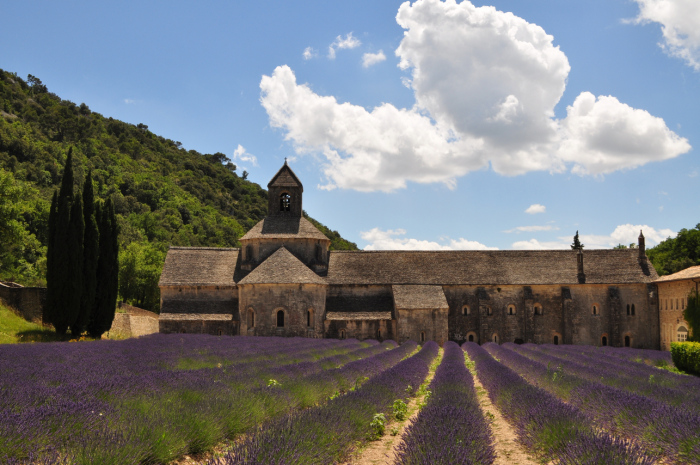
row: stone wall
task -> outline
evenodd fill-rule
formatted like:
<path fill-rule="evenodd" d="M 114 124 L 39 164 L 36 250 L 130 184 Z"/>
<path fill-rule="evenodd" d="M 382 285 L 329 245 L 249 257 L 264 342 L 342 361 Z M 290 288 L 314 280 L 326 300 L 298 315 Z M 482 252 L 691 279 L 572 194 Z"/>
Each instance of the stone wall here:
<path fill-rule="evenodd" d="M 138 308 L 127 304 L 119 303 L 120 312 L 115 313 L 114 319 L 107 335 L 121 337 L 136 337 L 159 332 L 159 316 L 155 313 Z"/>
<path fill-rule="evenodd" d="M 422 343 L 428 341 L 436 341 L 441 347 L 448 338 L 448 309 L 400 309 L 396 309 L 397 323 L 397 342 L 402 343 L 408 340 L 412 340 L 418 343 Z"/>
<path fill-rule="evenodd" d="M 683 328 L 690 329 L 683 316 L 683 312 L 687 304 L 687 299 L 691 291 L 695 291 L 699 285 L 690 279 L 683 280 L 662 282 L 657 283 L 659 298 L 659 318 L 661 338 L 660 344 L 662 350 L 670 350 L 670 343 L 679 341 L 679 329 Z"/>
<path fill-rule="evenodd" d="M 40 324 L 44 323 L 44 308 L 46 300 L 46 288 L 32 287 L 26 287 L 13 283 L 4 283 L 0 282 L 0 299 L 4 300 L 7 304 L 17 310 L 21 316 L 27 320 Z"/>
<path fill-rule="evenodd" d="M 397 340 L 396 326 L 396 320 L 328 320 L 324 321 L 325 329 L 324 337 L 329 338 L 345 339 L 354 338 L 359 340 L 374 339 L 381 341 L 388 340 Z"/>
<path fill-rule="evenodd" d="M 659 348 L 658 303 L 654 285 L 640 284 L 629 284 L 613 286 L 590 284 L 567 286 L 548 285 L 536 286 L 443 286 L 450 309 L 448 320 L 449 339 L 459 342 L 467 340 L 470 333 L 478 343 L 497 341 L 501 343 L 506 342 L 555 343 L 576 344 L 601 345 L 604 336 L 608 345 L 623 346 L 627 335 L 631 347 L 655 349 Z M 635 307 L 634 315 L 627 315 L 627 305 Z"/>
<path fill-rule="evenodd" d="M 326 294 L 326 286 L 314 284 L 249 284 L 240 286 L 239 311 L 241 317 L 240 334 L 255 336 L 274 336 L 323 337 Z M 284 326 L 280 327 L 277 323 L 277 315 L 280 310 L 284 315 Z M 310 321 L 307 314 L 311 310 Z"/>

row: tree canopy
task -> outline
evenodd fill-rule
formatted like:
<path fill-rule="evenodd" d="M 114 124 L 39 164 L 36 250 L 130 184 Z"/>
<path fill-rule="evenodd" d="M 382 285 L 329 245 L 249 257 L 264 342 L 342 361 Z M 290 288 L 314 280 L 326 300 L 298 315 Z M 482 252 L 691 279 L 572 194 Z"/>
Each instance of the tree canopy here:
<path fill-rule="evenodd" d="M 700 224 L 696 224 L 695 228 L 689 229 L 681 229 L 675 238 L 668 238 L 652 248 L 647 249 L 646 253 L 657 271 L 659 275 L 671 274 L 692 266 L 700 265 Z"/>

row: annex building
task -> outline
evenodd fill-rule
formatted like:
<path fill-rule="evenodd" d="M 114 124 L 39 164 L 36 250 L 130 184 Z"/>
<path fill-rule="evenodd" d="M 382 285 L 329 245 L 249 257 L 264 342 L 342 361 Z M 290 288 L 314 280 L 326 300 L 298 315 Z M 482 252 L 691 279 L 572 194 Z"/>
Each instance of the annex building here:
<path fill-rule="evenodd" d="M 249 336 L 293 336 L 323 338 L 366 338 L 425 341 L 526 342 L 625 346 L 660 349 L 660 329 L 657 273 L 646 257 L 644 237 L 640 232 L 638 248 L 605 250 L 487 251 L 329 251 L 330 240 L 302 215 L 303 185 L 286 162 L 268 184 L 268 215 L 240 239 L 241 248 L 169 248 L 160 281 L 161 298 L 160 333 L 189 332 Z"/>

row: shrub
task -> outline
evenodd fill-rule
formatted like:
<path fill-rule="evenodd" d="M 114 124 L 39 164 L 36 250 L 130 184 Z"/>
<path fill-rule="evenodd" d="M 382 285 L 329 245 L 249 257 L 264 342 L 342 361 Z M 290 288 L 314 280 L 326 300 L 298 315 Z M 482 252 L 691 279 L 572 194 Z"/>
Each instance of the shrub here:
<path fill-rule="evenodd" d="M 396 399 L 393 404 L 393 413 L 396 420 L 401 421 L 405 420 L 407 415 L 408 408 L 406 403 L 400 399 Z"/>
<path fill-rule="evenodd" d="M 373 417 L 373 419 L 370 423 L 371 431 L 369 437 L 370 440 L 378 440 L 385 434 L 386 418 L 383 413 L 376 413 Z"/>
<path fill-rule="evenodd" d="M 696 342 L 673 342 L 671 345 L 671 350 L 672 360 L 678 369 L 697 375 L 700 375 L 700 343 Z"/>

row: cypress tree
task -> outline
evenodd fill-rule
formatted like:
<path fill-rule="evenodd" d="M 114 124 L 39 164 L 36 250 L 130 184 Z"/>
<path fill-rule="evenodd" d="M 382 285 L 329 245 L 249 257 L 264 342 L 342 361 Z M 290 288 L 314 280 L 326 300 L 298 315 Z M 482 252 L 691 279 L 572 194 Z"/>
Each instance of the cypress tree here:
<path fill-rule="evenodd" d="M 99 257 L 97 267 L 97 285 L 94 309 L 89 327 L 90 336 L 97 338 L 110 329 L 114 316 L 118 291 L 118 244 L 117 237 L 118 233 L 115 213 L 110 198 L 106 203 L 97 209 L 97 215 L 99 231 Z"/>
<path fill-rule="evenodd" d="M 70 255 L 65 263 L 64 272 L 68 278 L 67 287 L 67 298 L 65 302 L 65 307 L 66 317 L 72 333 L 73 337 L 80 337 L 82 329 L 78 323 L 81 308 L 83 285 L 83 263 L 84 225 L 82 200 L 78 195 L 73 202 L 70 215 L 68 240 L 66 248 L 70 251 Z"/>
<path fill-rule="evenodd" d="M 58 196 L 58 192 L 54 190 L 49 214 L 48 233 L 47 261 L 46 264 L 47 294 L 46 303 L 43 316 L 44 321 L 52 322 L 53 310 L 55 307 L 55 291 L 54 287 L 55 283 L 54 277 L 55 275 L 55 261 L 53 257 L 54 253 L 54 243 L 56 231 Z"/>
<path fill-rule="evenodd" d="M 65 334 L 69 326 L 74 323 L 74 317 L 70 315 L 66 306 L 72 299 L 71 281 L 73 277 L 68 271 L 67 265 L 71 262 L 70 237 L 70 216 L 73 197 L 72 146 L 68 152 L 60 189 L 56 201 L 54 212 L 53 231 L 50 230 L 49 249 L 47 253 L 51 258 L 51 264 L 47 264 L 47 316 L 58 334 Z"/>
<path fill-rule="evenodd" d="M 81 333 L 87 329 L 95 303 L 97 280 L 96 274 L 99 255 L 99 236 L 97 223 L 95 213 L 94 193 L 91 172 L 88 172 L 83 189 L 82 197 L 83 201 L 84 238 L 83 245 L 83 268 L 81 302 L 79 315 L 74 328 Z"/>

